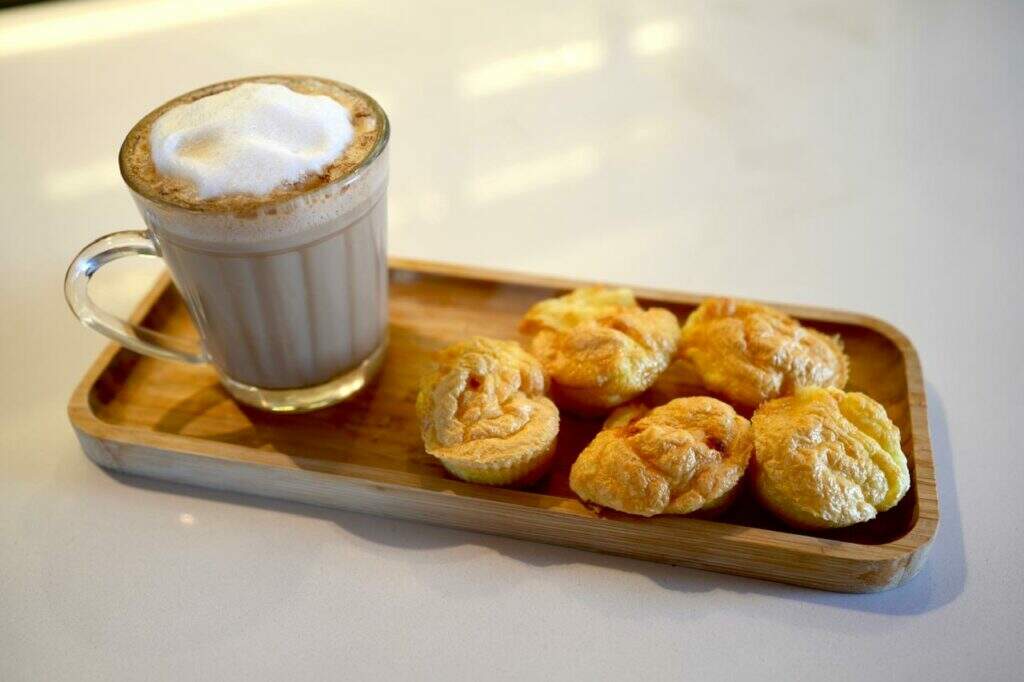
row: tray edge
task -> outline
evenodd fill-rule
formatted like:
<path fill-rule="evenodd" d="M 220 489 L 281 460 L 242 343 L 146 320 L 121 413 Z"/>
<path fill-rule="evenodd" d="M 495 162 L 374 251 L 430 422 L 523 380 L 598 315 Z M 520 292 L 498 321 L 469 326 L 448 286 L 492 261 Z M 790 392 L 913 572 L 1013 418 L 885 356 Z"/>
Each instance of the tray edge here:
<path fill-rule="evenodd" d="M 917 519 L 907 534 L 889 543 L 869 545 L 828 540 L 776 531 L 742 527 L 746 538 L 736 549 L 756 547 L 857 563 L 864 570 L 856 584 L 823 584 L 815 580 L 788 579 L 784 576 L 746 572 L 734 566 L 717 568 L 699 565 L 693 557 L 678 557 L 674 560 L 651 559 L 657 561 L 836 591 L 851 592 L 870 592 L 890 589 L 908 581 L 921 569 L 938 527 L 939 511 L 929 433 L 923 377 L 917 352 L 907 336 L 890 324 L 880 319 L 856 313 L 809 307 L 773 304 L 795 315 L 868 327 L 890 340 L 904 355 L 914 449 L 915 477 L 918 499 Z M 72 394 L 68 407 L 69 418 L 87 456 L 100 466 L 129 473 L 148 475 L 115 457 L 100 455 L 106 450 L 102 441 L 116 442 L 122 447 L 140 447 L 156 452 L 204 456 L 187 450 L 159 448 L 159 441 L 150 446 L 141 446 L 130 439 L 136 430 L 103 422 L 91 409 L 89 394 L 94 384 L 121 352 L 130 353 L 118 344 L 110 342 L 90 366 Z M 564 288 L 578 287 L 581 282 L 558 278 L 391 257 L 388 267 L 435 275 L 487 280 L 519 285 Z M 140 302 L 130 318 L 135 322 L 142 321 L 171 285 L 170 275 L 165 272 Z M 703 296 L 634 287 L 639 296 L 689 304 L 697 303 Z M 288 471 L 345 481 L 349 485 L 356 481 L 377 487 L 389 485 L 362 478 L 295 468 Z M 636 552 L 612 551 L 599 547 L 580 545 L 580 549 L 640 558 Z M 226 488 L 221 489 L 266 496 L 263 492 L 249 488 Z M 466 524 L 434 523 L 472 530 L 494 532 Z M 520 536 L 510 531 L 499 534 L 525 539 L 539 539 L 522 531 Z M 340 508 L 353 508 L 290 497 L 296 501 Z M 199 485 L 203 483 L 165 476 L 154 477 Z M 176 440 L 188 438 L 169 434 L 148 434 Z M 234 461 L 231 466 L 254 466 L 247 462 Z M 539 540 L 544 542 L 565 545 L 565 541 Z M 387 514 L 422 521 L 409 516 Z M 571 517 L 563 512 L 548 512 Z M 714 540 L 724 542 L 721 535 Z"/>

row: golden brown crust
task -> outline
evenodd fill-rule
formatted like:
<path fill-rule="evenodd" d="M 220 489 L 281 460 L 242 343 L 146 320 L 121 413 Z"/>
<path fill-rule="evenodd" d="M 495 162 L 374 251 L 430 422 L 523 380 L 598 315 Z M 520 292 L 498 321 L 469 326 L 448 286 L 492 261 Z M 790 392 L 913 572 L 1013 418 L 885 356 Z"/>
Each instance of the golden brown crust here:
<path fill-rule="evenodd" d="M 709 392 L 705 386 L 693 363 L 686 359 L 677 356 L 657 379 L 645 394 L 644 399 L 649 405 L 661 405 L 679 397 L 708 396 Z"/>
<path fill-rule="evenodd" d="M 869 520 L 898 503 L 910 488 L 907 460 L 900 447 L 900 431 L 891 421 L 880 404 L 861 393 L 847 393 L 835 388 L 806 387 L 797 390 L 795 395 L 770 401 L 758 408 L 752 419 L 756 451 L 751 466 L 753 487 L 761 502 L 778 517 L 795 527 L 809 529 L 838 528 Z"/>
<path fill-rule="evenodd" d="M 441 350 L 437 355 L 435 368 L 422 379 L 416 406 L 426 451 L 439 459 L 448 470 L 461 478 L 483 483 L 506 484 L 519 483 L 537 472 L 553 453 L 559 425 L 558 410 L 544 394 L 547 381 L 541 365 L 515 342 L 474 337 Z"/>
<path fill-rule="evenodd" d="M 707 389 L 721 395 L 736 405 L 752 408 L 767 400 L 792 393 L 802 386 L 844 387 L 848 377 L 848 361 L 838 337 L 830 337 L 806 327 L 782 312 L 767 306 L 730 299 L 715 298 L 704 301 L 688 318 L 682 330 L 681 355 L 693 364 Z"/>
<path fill-rule="evenodd" d="M 265 205 L 286 201 L 344 177 L 360 166 L 375 149 L 386 129 L 375 102 L 364 94 L 348 86 L 329 80 L 304 76 L 260 76 L 218 83 L 184 94 L 166 103 L 144 117 L 127 135 L 120 152 L 121 172 L 129 186 L 150 199 L 197 211 L 245 213 Z M 301 94 L 329 96 L 348 109 L 353 129 L 353 139 L 343 153 L 320 172 L 299 182 L 278 188 L 263 196 L 231 195 L 206 199 L 198 199 L 194 186 L 189 181 L 163 175 L 155 169 L 150 150 L 150 133 L 153 123 L 167 110 L 230 89 L 245 82 L 281 84 Z"/>
<path fill-rule="evenodd" d="M 670 311 L 658 308 L 645 310 L 639 307 L 630 290 L 591 287 L 576 290 L 562 297 L 544 300 L 532 306 L 520 323 L 520 332 L 532 335 L 531 351 L 541 362 L 552 380 L 552 396 L 559 405 L 586 414 L 603 413 L 635 397 L 650 387 L 667 366 L 677 349 L 679 336 L 678 321 Z"/>
<path fill-rule="evenodd" d="M 750 459 L 753 443 L 750 423 L 725 403 L 709 397 L 678 398 L 653 410 L 634 405 L 625 406 L 611 415 L 605 427 L 578 457 L 570 472 L 570 486 L 583 500 L 628 513 L 646 516 L 661 514 L 686 514 L 721 510 L 732 500 Z"/>

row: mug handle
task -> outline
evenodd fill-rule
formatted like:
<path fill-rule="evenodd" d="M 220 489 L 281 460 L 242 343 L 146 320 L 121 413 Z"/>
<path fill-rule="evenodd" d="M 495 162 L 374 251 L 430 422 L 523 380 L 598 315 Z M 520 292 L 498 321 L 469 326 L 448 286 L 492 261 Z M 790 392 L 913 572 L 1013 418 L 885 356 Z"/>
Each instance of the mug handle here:
<path fill-rule="evenodd" d="M 158 248 L 146 232 L 138 231 L 121 231 L 104 236 L 91 243 L 81 250 L 70 265 L 65 277 L 64 289 L 65 297 L 72 311 L 84 325 L 139 353 L 160 359 L 173 360 L 190 364 L 205 364 L 209 359 L 198 341 L 164 334 L 118 318 L 96 306 L 88 294 L 88 284 L 95 272 L 104 265 L 117 259 L 134 256 L 160 257 Z"/>

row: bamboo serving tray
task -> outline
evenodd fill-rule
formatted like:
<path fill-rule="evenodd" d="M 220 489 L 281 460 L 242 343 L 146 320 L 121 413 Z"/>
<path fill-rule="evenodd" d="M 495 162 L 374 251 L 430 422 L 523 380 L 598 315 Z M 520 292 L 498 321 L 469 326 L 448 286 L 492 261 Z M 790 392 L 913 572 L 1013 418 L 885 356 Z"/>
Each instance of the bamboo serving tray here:
<path fill-rule="evenodd" d="M 901 333 L 879 320 L 848 313 L 783 305 L 779 307 L 824 332 L 841 334 L 852 363 L 849 389 L 865 392 L 881 402 L 900 429 L 911 467 L 912 487 L 900 504 L 867 524 L 825 534 L 797 533 L 779 524 L 744 493 L 727 514 L 713 521 L 679 517 L 641 518 L 585 507 L 568 488 L 568 472 L 575 458 L 597 431 L 601 422 L 563 415 L 557 454 L 551 473 L 528 490 L 503 489 L 455 481 L 423 450 L 414 405 L 419 379 L 436 349 L 473 334 L 516 339 L 516 321 L 533 302 L 581 285 L 576 282 L 393 259 L 391 263 L 390 348 L 380 376 L 358 396 L 340 405 L 305 415 L 277 415 L 246 408 L 228 398 L 211 369 L 149 359 L 111 343 L 88 371 L 70 400 L 69 417 L 86 454 L 100 466 L 138 475 L 497 534 L 607 553 L 842 592 L 880 591 L 902 584 L 919 572 L 938 525 L 938 507 L 921 372 L 915 349 Z M 142 302 L 133 320 L 172 334 L 195 334 L 180 296 L 166 276 Z M 642 304 L 666 306 L 683 319 L 702 298 L 691 294 L 635 290 Z"/>

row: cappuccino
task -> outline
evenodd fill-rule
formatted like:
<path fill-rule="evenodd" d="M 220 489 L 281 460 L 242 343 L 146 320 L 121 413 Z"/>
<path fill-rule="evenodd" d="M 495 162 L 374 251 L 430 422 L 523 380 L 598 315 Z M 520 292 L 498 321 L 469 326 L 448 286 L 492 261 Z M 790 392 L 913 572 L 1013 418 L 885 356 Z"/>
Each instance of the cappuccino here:
<path fill-rule="evenodd" d="M 305 77 L 258 77 L 214 85 L 183 95 L 144 117 L 127 136 L 120 153 L 120 168 L 156 244 L 188 306 L 209 359 L 220 371 L 224 385 L 239 399 L 270 409 L 311 409 L 340 399 L 360 388 L 380 364 L 386 340 L 387 316 L 386 204 L 388 120 L 378 104 L 364 93 L 337 82 Z"/>

